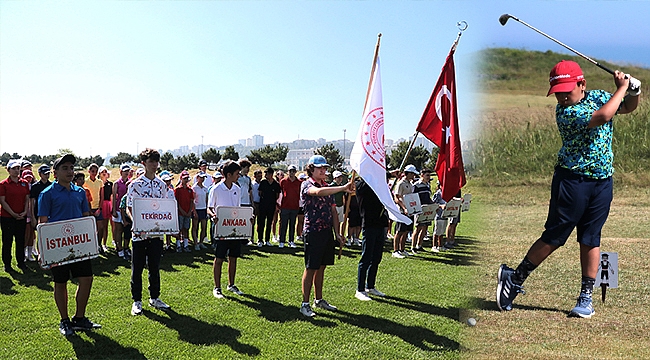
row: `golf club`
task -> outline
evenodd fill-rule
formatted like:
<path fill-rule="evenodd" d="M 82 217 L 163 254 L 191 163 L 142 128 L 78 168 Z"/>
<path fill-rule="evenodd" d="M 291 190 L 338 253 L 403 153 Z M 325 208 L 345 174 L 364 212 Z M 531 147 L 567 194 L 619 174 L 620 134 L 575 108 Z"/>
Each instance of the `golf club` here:
<path fill-rule="evenodd" d="M 558 44 L 581 57 L 611 74 L 614 75 L 615 73 L 614 71 L 600 64 L 596 61 L 570 47 L 556 39 L 539 30 L 516 17 L 512 15 L 508 14 L 504 14 L 499 17 L 499 21 L 502 26 L 505 26 L 508 20 L 512 18 L 514 20 L 524 25 Z"/>

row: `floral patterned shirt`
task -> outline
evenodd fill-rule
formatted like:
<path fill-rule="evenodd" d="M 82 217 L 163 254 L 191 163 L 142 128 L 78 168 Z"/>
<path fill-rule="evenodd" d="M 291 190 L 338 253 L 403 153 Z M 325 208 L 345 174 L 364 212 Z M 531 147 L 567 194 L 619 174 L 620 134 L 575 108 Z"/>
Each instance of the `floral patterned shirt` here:
<path fill-rule="evenodd" d="M 300 197 L 304 204 L 303 206 L 304 216 L 304 224 L 303 233 L 318 232 L 333 227 L 332 210 L 332 206 L 335 204 L 333 195 L 325 196 L 312 196 L 308 194 L 309 190 L 312 186 L 321 187 L 329 186 L 325 183 L 317 184 L 311 177 L 301 183 Z"/>
<path fill-rule="evenodd" d="M 574 105 L 568 106 L 556 105 L 556 121 L 562 141 L 562 146 L 558 154 L 557 166 L 563 167 L 577 174 L 596 179 L 604 179 L 610 177 L 614 173 L 613 164 L 612 139 L 613 133 L 613 120 L 593 128 L 587 128 L 594 112 L 602 107 L 613 95 L 603 90 L 586 91 L 584 98 Z"/>

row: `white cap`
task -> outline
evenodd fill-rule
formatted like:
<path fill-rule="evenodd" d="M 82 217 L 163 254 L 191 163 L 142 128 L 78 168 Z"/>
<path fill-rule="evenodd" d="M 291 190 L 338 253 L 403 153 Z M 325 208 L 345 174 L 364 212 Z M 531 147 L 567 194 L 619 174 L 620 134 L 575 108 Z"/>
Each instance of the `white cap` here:
<path fill-rule="evenodd" d="M 332 178 L 337 178 L 344 175 L 343 174 L 343 173 L 337 170 L 335 171 L 334 171 L 332 175 L 334 177 Z"/>
<path fill-rule="evenodd" d="M 413 173 L 417 175 L 419 174 L 419 173 L 415 166 L 411 164 L 409 164 L 404 168 L 404 172 L 408 172 Z"/>
<path fill-rule="evenodd" d="M 18 159 L 11 159 L 13 160 L 9 160 L 7 164 L 7 169 L 10 169 L 17 166 L 20 167 L 22 163 L 22 161 Z"/>

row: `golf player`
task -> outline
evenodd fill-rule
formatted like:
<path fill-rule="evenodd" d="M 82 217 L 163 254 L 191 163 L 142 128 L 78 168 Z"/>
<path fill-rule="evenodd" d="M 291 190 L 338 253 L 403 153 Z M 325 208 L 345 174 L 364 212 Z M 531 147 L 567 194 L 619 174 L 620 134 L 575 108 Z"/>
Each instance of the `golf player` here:
<path fill-rule="evenodd" d="M 592 294 L 600 258 L 600 244 L 601 230 L 608 216 L 613 194 L 612 178 L 613 170 L 612 134 L 614 114 L 629 114 L 637 108 L 641 82 L 630 83 L 629 76 L 617 71 L 613 77 L 617 90 L 612 94 L 602 90 L 586 90 L 586 80 L 579 65 L 572 61 L 560 61 L 550 72 L 550 88 L 547 95 L 555 94 L 558 103 L 556 107 L 556 120 L 562 141 L 551 185 L 551 196 L 545 229 L 540 238 L 534 242 L 517 268 L 513 270 L 504 264 L 498 269 L 498 283 L 496 297 L 498 308 L 503 311 L 511 311 L 513 301 L 518 294 L 523 292 L 523 282 L 548 256 L 565 243 L 572 231 L 577 227 L 577 240 L 580 245 L 580 258 L 582 274 L 581 289 L 576 305 L 568 314 L 573 317 L 589 318 L 595 313 L 592 303 Z"/>

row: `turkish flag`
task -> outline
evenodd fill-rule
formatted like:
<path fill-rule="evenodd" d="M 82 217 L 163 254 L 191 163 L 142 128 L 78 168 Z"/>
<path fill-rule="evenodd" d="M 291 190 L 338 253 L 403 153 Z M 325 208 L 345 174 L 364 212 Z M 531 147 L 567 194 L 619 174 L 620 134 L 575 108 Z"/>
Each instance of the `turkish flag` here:
<path fill-rule="evenodd" d="M 455 71 L 453 58 L 454 50 L 453 48 L 447 57 L 440 76 L 436 84 L 416 130 L 434 143 L 440 149 L 435 169 L 442 188 L 442 196 L 445 201 L 451 200 L 466 183 L 459 132 L 455 83 Z"/>

